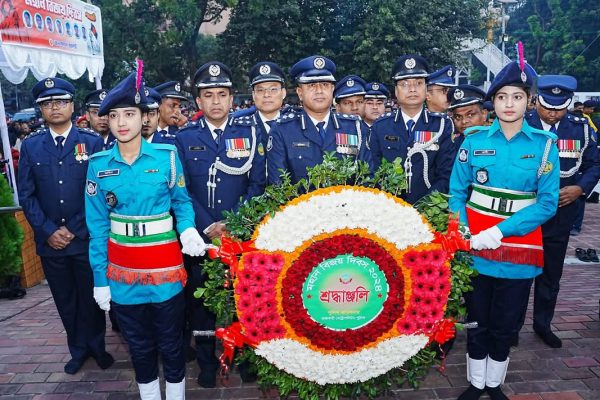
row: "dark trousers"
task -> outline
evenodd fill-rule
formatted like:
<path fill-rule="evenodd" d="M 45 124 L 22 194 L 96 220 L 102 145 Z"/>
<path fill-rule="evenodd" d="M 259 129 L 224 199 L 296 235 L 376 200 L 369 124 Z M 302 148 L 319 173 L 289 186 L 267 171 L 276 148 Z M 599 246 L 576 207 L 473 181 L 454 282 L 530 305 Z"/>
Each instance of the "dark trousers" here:
<path fill-rule="evenodd" d="M 176 383 L 181 382 L 185 375 L 185 362 L 183 350 L 184 300 L 183 291 L 170 299 L 160 303 L 151 303 L 128 305 L 113 303 L 116 316 L 123 336 L 127 343 L 136 375 L 136 381 L 142 384 L 152 382 L 158 378 L 158 357 L 159 351 L 162 359 L 164 377 L 167 382 Z"/>
<path fill-rule="evenodd" d="M 548 221 L 542 226 L 544 253 L 544 266 L 542 274 L 535 278 L 534 297 L 534 315 L 533 326 L 535 330 L 544 333 L 551 331 L 551 322 L 553 317 L 559 291 L 560 287 L 560 280 L 562 276 L 564 261 L 568 245 L 570 234 L 570 229 L 580 208 L 578 203 L 584 203 L 581 198 L 566 206 L 558 208 L 557 212 L 553 218 Z"/>
<path fill-rule="evenodd" d="M 579 231 L 581 230 L 585 212 L 585 197 L 581 196 L 583 197 L 579 197 L 574 203 L 571 204 L 576 204 L 577 208 L 576 216 L 572 225 L 573 228 Z"/>
<path fill-rule="evenodd" d="M 82 360 L 90 356 L 98 357 L 105 353 L 105 333 L 106 325 L 104 312 L 97 305 L 93 297 L 93 276 L 87 252 L 82 254 L 60 257 L 41 257 L 42 266 L 58 311 L 66 332 L 69 350 L 73 359 Z"/>
<path fill-rule="evenodd" d="M 184 261 L 188 275 L 188 281 L 186 287 L 186 309 L 188 324 L 186 330 L 186 345 L 190 343 L 191 331 L 195 330 L 200 331 L 215 331 L 216 317 L 204 304 L 204 298 L 197 299 L 193 295 L 194 291 L 198 288 L 204 287 L 207 275 L 201 270 L 205 257 L 191 257 L 184 255 Z M 195 343 L 198 366 L 204 371 L 217 370 L 219 366 L 219 361 L 215 354 L 216 348 L 216 338 L 213 336 L 195 336 Z"/>
<path fill-rule="evenodd" d="M 508 356 L 511 344 L 520 327 L 520 321 L 527 304 L 529 292 L 533 279 L 514 279 L 496 278 L 484 275 L 479 275 L 472 279 L 474 290 L 465 295 L 468 317 L 468 321 L 478 323 L 478 327 L 467 330 L 467 348 L 470 358 L 477 359 L 483 359 L 489 356 L 496 361 L 505 361 Z"/>

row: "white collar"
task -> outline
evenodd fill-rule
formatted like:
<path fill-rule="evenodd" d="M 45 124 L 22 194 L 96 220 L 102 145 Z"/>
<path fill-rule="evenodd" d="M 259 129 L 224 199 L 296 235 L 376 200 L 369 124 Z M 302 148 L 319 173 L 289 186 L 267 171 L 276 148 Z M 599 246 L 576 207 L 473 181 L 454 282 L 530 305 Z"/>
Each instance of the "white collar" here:
<path fill-rule="evenodd" d="M 542 124 L 542 128 L 547 131 L 551 131 L 550 130 L 552 126 L 544 121 L 540 118 L 541 124 Z M 557 131 L 560 123 L 560 121 L 559 121 L 554 125 L 556 129 Z"/>
<path fill-rule="evenodd" d="M 316 128 L 317 126 L 317 124 L 321 122 L 324 122 L 324 127 L 325 131 L 327 129 L 330 116 L 330 112 L 328 112 L 324 120 L 320 121 L 314 118 L 307 113 L 307 114 L 313 123 Z"/>
<path fill-rule="evenodd" d="M 272 119 L 269 119 L 265 116 L 259 111 L 258 110 L 258 114 L 260 118 L 267 133 L 269 133 L 271 128 L 267 121 L 275 121 L 279 119 L 280 117 L 280 112 L 278 112 L 276 116 Z"/>
<path fill-rule="evenodd" d="M 205 121 L 212 135 L 213 139 L 216 139 L 217 135 L 214 131 L 216 130 L 214 129 L 221 129 L 223 133 L 224 133 L 228 120 L 227 118 L 221 125 L 217 127 L 212 124 L 206 119 L 205 120 Z"/>
<path fill-rule="evenodd" d="M 58 136 L 62 136 L 64 139 L 63 144 L 63 146 L 66 141 L 69 134 L 73 126 L 72 123 L 70 123 L 69 128 L 61 135 L 60 135 L 53 130 L 49 126 L 49 130 L 51 134 L 53 140 L 57 145 L 56 139 Z"/>
<path fill-rule="evenodd" d="M 422 109 L 413 117 L 408 116 L 401 108 L 400 112 L 401 110 L 402 117 L 406 125 L 409 120 L 413 120 L 416 127 L 417 122 L 419 119 L 423 111 L 423 109 Z"/>

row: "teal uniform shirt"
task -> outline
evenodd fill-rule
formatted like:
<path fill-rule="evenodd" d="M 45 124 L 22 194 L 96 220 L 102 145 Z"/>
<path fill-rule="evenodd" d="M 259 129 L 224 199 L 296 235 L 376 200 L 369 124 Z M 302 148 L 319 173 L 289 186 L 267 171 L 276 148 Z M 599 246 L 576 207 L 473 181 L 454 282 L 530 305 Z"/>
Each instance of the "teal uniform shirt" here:
<path fill-rule="evenodd" d="M 108 263 L 107 246 L 110 230 L 109 214 L 113 213 L 129 216 L 148 216 L 166 213 L 173 209 L 177 222 L 176 228 L 179 233 L 191 227 L 195 227 L 193 208 L 185 186 L 182 167 L 175 146 L 166 144 L 150 144 L 142 139 L 140 153 L 137 159 L 130 165 L 123 160 L 116 144 L 111 149 L 94 154 L 90 159 L 87 175 L 85 201 L 87 226 L 90 233 L 90 241 L 89 256 L 94 275 L 94 283 L 96 287 L 110 286 L 112 299 L 119 304 L 137 304 L 162 302 L 171 298 L 182 290 L 182 284 L 178 282 L 155 285 L 128 284 L 109 280 L 106 275 Z M 171 152 L 175 152 L 175 183 L 170 189 L 168 184 L 172 181 Z M 116 205 L 112 199 L 110 192 L 116 197 Z"/>
<path fill-rule="evenodd" d="M 560 177 L 560 167 L 555 134 L 533 128 L 524 121 L 521 131 L 510 140 L 506 139 L 497 120 L 490 127 L 474 127 L 466 131 L 466 137 L 457 154 L 450 180 L 450 199 L 449 204 L 451 211 L 460 213 L 460 220 L 467 225 L 466 204 L 469 198 L 470 188 L 473 183 L 490 187 L 537 193 L 536 203 L 517 212 L 497 225 L 504 237 L 513 236 L 522 236 L 531 232 L 554 215 L 557 209 Z M 533 278 L 541 273 L 542 269 L 531 265 L 515 264 L 504 262 L 492 261 L 474 256 L 474 268 L 482 274 L 494 277 L 520 279 Z M 538 179 L 538 174 L 549 138 L 553 141 L 548 154 L 546 167 Z M 481 171 L 487 171 L 487 182 L 481 182 Z M 480 171 L 480 181 L 476 180 Z"/>

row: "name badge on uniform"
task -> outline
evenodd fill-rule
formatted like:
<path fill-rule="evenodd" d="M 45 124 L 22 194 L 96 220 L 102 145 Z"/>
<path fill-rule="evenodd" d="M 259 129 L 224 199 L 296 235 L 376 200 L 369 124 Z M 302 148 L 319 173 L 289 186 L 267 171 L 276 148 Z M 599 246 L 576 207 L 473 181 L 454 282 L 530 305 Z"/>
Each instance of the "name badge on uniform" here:
<path fill-rule="evenodd" d="M 189 151 L 206 151 L 206 146 L 190 146 L 188 147 Z"/>
<path fill-rule="evenodd" d="M 232 158 L 246 158 L 250 156 L 250 138 L 236 138 L 234 139 L 226 139 L 226 143 L 227 157 Z"/>
<path fill-rule="evenodd" d="M 84 143 L 78 143 L 74 148 L 74 155 L 76 160 L 79 161 L 85 161 L 89 159 L 89 156 L 86 148 L 86 144 Z"/>
<path fill-rule="evenodd" d="M 399 141 L 399 137 L 397 136 L 389 135 L 385 135 L 383 140 L 395 142 Z"/>
<path fill-rule="evenodd" d="M 581 153 L 581 145 L 580 140 L 561 139 L 557 141 L 557 143 L 559 150 L 559 158 L 579 158 Z"/>
<path fill-rule="evenodd" d="M 102 178 L 112 176 L 117 176 L 120 174 L 120 170 L 118 169 L 113 169 L 109 170 L 98 171 L 97 176 L 99 178 Z"/>
<path fill-rule="evenodd" d="M 292 147 L 299 148 L 308 148 L 310 147 L 310 143 L 308 142 L 293 142 L 292 145 Z"/>
<path fill-rule="evenodd" d="M 350 134 L 342 133 L 336 133 L 336 151 L 341 154 L 347 154 L 354 155 L 358 154 L 358 136 Z"/>
<path fill-rule="evenodd" d="M 483 149 L 481 150 L 474 150 L 474 156 L 492 156 L 496 155 L 496 150 L 494 149 Z"/>
<path fill-rule="evenodd" d="M 481 184 L 485 184 L 488 180 L 489 179 L 487 170 L 483 168 L 480 168 L 476 173 L 476 178 L 477 182 Z"/>

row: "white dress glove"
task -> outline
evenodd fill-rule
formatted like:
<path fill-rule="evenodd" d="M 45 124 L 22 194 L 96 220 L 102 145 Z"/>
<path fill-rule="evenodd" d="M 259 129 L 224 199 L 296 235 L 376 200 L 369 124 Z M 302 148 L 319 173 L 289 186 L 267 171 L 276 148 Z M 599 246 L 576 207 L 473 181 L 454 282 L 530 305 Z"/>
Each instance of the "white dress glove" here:
<path fill-rule="evenodd" d="M 105 311 L 109 311 L 110 309 L 111 294 L 109 286 L 103 287 L 94 287 L 93 292 L 93 296 L 96 302 L 101 309 Z"/>
<path fill-rule="evenodd" d="M 503 234 L 497 226 L 493 226 L 473 236 L 471 240 L 471 249 L 476 250 L 497 249 L 501 244 L 501 239 L 503 238 Z"/>
<path fill-rule="evenodd" d="M 181 233 L 180 238 L 182 246 L 182 252 L 191 256 L 201 256 L 205 254 L 207 247 L 207 245 L 202 239 L 196 228 L 188 228 Z"/>

